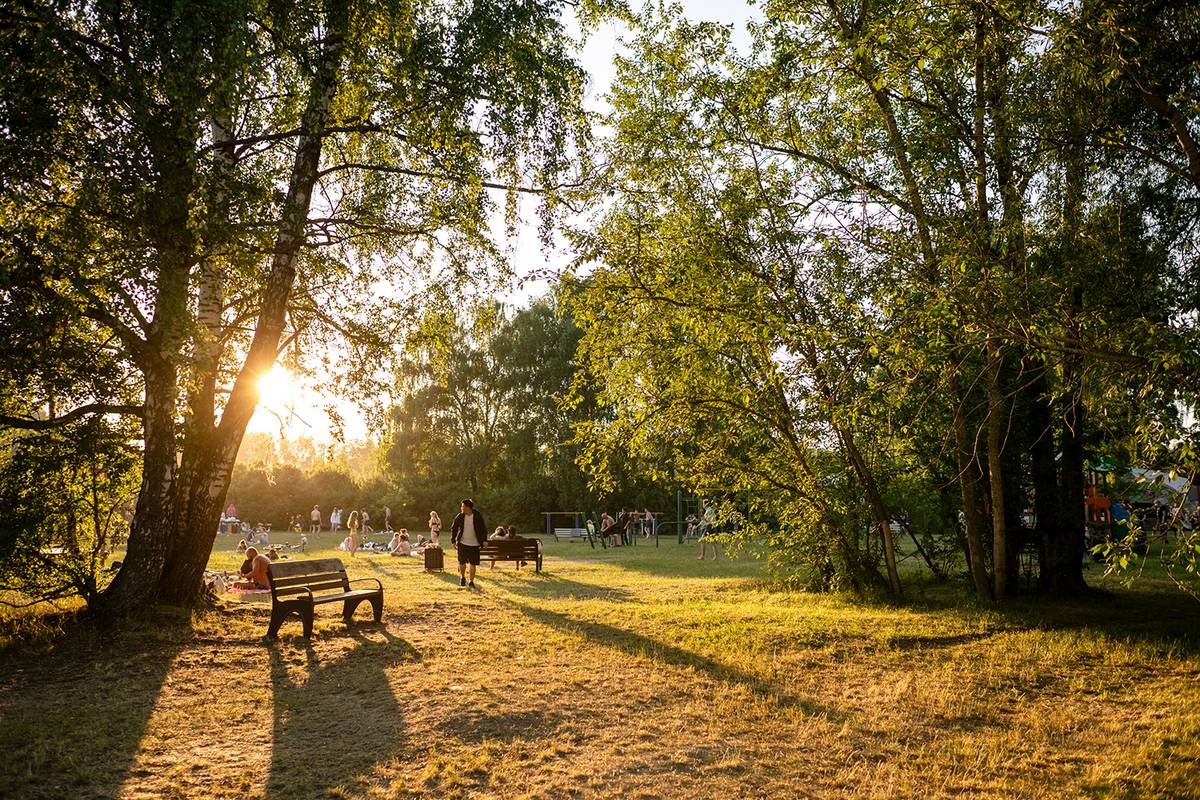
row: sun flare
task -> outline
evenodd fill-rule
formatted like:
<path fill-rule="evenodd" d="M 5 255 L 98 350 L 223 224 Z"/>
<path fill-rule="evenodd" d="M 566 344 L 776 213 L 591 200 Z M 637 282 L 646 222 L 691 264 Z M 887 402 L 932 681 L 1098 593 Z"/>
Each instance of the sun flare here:
<path fill-rule="evenodd" d="M 292 406 L 296 403 L 299 386 L 291 372 L 282 366 L 276 365 L 259 379 L 258 385 L 259 391 L 259 406 L 278 411 Z"/>

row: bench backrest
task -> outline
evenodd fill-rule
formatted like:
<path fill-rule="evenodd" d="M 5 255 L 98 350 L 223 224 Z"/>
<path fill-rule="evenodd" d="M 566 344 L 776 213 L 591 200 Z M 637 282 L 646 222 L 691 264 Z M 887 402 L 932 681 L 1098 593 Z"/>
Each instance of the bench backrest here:
<path fill-rule="evenodd" d="M 481 548 L 481 555 L 485 557 L 498 556 L 530 556 L 537 557 L 539 541 L 533 538 L 512 539 L 488 539 Z"/>
<path fill-rule="evenodd" d="M 310 590 L 314 593 L 331 590 L 344 591 L 349 590 L 349 580 L 344 566 L 339 558 L 273 562 L 267 570 L 273 598 L 279 598 L 300 594 L 307 594 L 306 590 Z"/>

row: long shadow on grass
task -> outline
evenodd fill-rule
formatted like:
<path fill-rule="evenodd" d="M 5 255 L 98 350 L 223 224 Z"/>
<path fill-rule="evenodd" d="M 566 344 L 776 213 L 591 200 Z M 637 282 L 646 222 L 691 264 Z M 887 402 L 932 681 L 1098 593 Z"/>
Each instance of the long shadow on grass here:
<path fill-rule="evenodd" d="M 822 715 L 833 721 L 841 721 L 842 716 L 840 712 L 791 696 L 775 685 L 752 674 L 691 651 L 665 643 L 642 634 L 603 623 L 580 619 L 556 612 L 512 602 L 510 605 L 533 620 L 565 632 L 582 635 L 591 642 L 618 650 L 633 657 L 645 656 L 673 666 L 695 668 L 715 680 L 733 683 L 746 687 L 760 697 L 784 707 L 796 708 L 809 715 Z"/>
<path fill-rule="evenodd" d="M 1061 597 L 1033 594 L 1021 595 L 996 608 L 989 608 L 988 612 L 999 616 L 1005 629 L 1067 631 L 1084 629 L 1099 632 L 1113 638 L 1176 651 L 1188 655 L 1200 654 L 1200 603 L 1178 590 L 1166 586 L 1111 590 L 1092 588 L 1075 597 Z M 948 613 L 961 617 L 968 608 L 977 609 L 982 606 L 965 606 L 960 595 L 946 592 L 908 601 L 905 605 L 916 610 Z"/>
<path fill-rule="evenodd" d="M 1108 591 L 1101 589 L 1092 589 L 1080 597 L 1067 599 L 1024 597 L 1001 612 L 1010 622 L 1036 628 L 1063 630 L 1086 628 L 1099 631 L 1118 640 L 1125 640 L 1173 650 L 1191 655 L 1200 654 L 1200 604 L 1193 598 L 1174 588 Z"/>
<path fill-rule="evenodd" d="M 359 643 L 350 650 L 323 664 L 314 648 L 276 645 L 270 651 L 271 680 L 274 691 L 273 748 L 267 795 L 273 798 L 321 798 L 339 787 L 352 785 L 357 777 L 368 772 L 374 764 L 403 753 L 407 745 L 402 713 L 390 686 L 386 669 L 400 661 L 419 661 L 419 653 L 408 642 L 378 628 L 386 641 L 369 640 L 360 634 L 350 633 Z"/>
<path fill-rule="evenodd" d="M 118 628 L 101 629 L 88 622 L 72 625 L 48 652 L 44 645 L 18 646 L 0 656 L 0 774 L 0 797 L 43 798 L 85 797 L 92 798 L 117 798 L 125 784 L 137 785 L 139 774 L 134 765 L 145 730 L 165 681 L 190 632 L 189 620 L 173 618 L 127 621 Z"/>
<path fill-rule="evenodd" d="M 567 716 L 558 712 L 511 710 L 493 714 L 474 708 L 464 708 L 455 712 L 439 726 L 440 734 L 448 741 L 460 741 L 465 743 L 476 744 L 488 741 L 510 742 L 518 738 L 534 739 L 547 737 Z"/>
<path fill-rule="evenodd" d="M 727 557 L 723 548 L 719 560 L 698 561 L 695 543 L 679 546 L 673 542 L 655 550 L 652 546 L 625 547 L 613 549 L 595 557 L 583 557 L 572 560 L 583 562 L 592 561 L 616 566 L 624 570 L 662 578 L 687 578 L 718 579 L 758 577 L 763 573 L 762 564 L 747 557 L 734 560 Z"/>
<path fill-rule="evenodd" d="M 541 599 L 568 599 L 572 600 L 593 599 L 620 601 L 631 599 L 631 593 L 623 589 L 576 581 L 543 572 L 539 574 L 531 574 L 528 580 L 517 581 L 513 580 L 495 584 L 504 591 L 520 596 Z M 486 578 L 488 573 L 482 573 L 480 578 Z"/>

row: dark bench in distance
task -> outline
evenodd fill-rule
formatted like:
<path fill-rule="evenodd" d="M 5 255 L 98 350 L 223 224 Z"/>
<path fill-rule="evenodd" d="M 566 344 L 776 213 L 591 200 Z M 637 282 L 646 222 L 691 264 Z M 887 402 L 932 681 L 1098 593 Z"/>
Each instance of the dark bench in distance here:
<path fill-rule="evenodd" d="M 284 619 L 291 613 L 298 613 L 302 620 L 305 638 L 311 638 L 315 605 L 343 601 L 343 619 L 349 623 L 356 608 L 363 600 L 369 600 L 373 609 L 375 622 L 381 622 L 383 606 L 382 582 L 375 578 L 358 579 L 352 582 L 375 581 L 377 588 L 352 590 L 344 565 L 339 558 L 276 562 L 270 565 L 268 572 L 272 596 L 272 612 L 267 638 L 275 638 Z"/>
<path fill-rule="evenodd" d="M 539 540 L 535 538 L 523 538 L 519 539 L 489 539 L 482 544 L 480 554 L 481 560 L 528 562 L 535 562 L 535 572 L 541 572 L 543 558 Z"/>

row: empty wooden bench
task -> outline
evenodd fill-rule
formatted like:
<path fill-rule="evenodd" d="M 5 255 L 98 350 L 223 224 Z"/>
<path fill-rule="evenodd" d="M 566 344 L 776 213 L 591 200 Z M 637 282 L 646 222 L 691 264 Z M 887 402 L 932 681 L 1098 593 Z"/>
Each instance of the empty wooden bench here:
<path fill-rule="evenodd" d="M 542 567 L 542 556 L 540 539 L 532 538 L 522 538 L 520 539 L 489 539 L 482 544 L 480 554 L 481 560 L 529 562 L 535 563 L 535 571 L 540 572 Z"/>
<path fill-rule="evenodd" d="M 371 602 L 375 622 L 381 622 L 383 606 L 382 582 L 375 578 L 349 580 L 344 566 L 339 558 L 276 562 L 269 565 L 268 574 L 272 597 L 272 612 L 267 636 L 274 639 L 284 619 L 291 613 L 299 614 L 303 623 L 305 639 L 311 637 L 315 605 L 343 601 L 343 619 L 349 623 L 356 608 L 364 599 Z M 365 589 L 350 589 L 350 583 L 373 580 L 378 587 Z"/>

